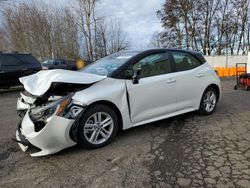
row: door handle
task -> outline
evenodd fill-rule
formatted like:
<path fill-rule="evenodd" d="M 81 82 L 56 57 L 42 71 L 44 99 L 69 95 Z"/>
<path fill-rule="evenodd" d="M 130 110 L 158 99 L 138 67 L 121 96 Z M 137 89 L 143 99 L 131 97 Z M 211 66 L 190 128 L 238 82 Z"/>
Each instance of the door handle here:
<path fill-rule="evenodd" d="M 172 83 L 176 82 L 176 80 L 172 78 L 169 78 L 167 81 L 167 83 Z"/>
<path fill-rule="evenodd" d="M 197 77 L 203 77 L 206 76 L 202 73 L 199 73 L 198 72 Z"/>
<path fill-rule="evenodd" d="M 23 68 L 25 69 L 21 69 L 24 71 L 28 70 L 28 68 Z"/>
<path fill-rule="evenodd" d="M 5 71 L 0 71 L 1 74 L 5 73 Z"/>

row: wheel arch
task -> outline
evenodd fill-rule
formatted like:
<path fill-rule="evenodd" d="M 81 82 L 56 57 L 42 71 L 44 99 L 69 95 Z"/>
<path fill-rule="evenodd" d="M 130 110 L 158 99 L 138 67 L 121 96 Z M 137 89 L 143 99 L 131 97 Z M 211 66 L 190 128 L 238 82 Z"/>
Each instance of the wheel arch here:
<path fill-rule="evenodd" d="M 96 101 L 92 103 L 87 106 L 87 109 L 94 105 L 98 104 L 102 104 L 107 106 L 111 108 L 116 114 L 118 118 L 119 125 L 118 129 L 121 130 L 123 129 L 123 120 L 122 115 L 118 107 L 112 102 L 105 100 L 98 100 L 100 101 Z"/>
<path fill-rule="evenodd" d="M 218 85 L 213 83 L 213 84 L 208 85 L 204 91 L 203 94 L 208 88 L 212 87 L 211 88 L 215 89 L 217 96 L 217 101 L 219 101 L 220 97 L 221 94 L 220 89 Z"/>

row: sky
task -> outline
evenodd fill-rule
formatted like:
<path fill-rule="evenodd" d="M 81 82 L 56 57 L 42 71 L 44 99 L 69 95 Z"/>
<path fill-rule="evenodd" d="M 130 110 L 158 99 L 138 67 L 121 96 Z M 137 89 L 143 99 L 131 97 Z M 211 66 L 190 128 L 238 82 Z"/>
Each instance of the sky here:
<path fill-rule="evenodd" d="M 159 20 L 156 15 L 156 11 L 161 9 L 164 2 L 164 0 L 99 0 L 97 6 L 97 11 L 100 16 L 104 16 L 114 18 L 121 22 L 123 30 L 127 33 L 128 39 L 130 41 L 131 49 L 146 48 L 149 43 L 151 38 L 153 34 L 162 30 L 161 24 Z M 42 0 L 48 4 L 67 6 L 68 4 L 73 2 L 73 0 Z M 1 24 L 1 18 L 0 21 Z"/>
<path fill-rule="evenodd" d="M 149 43 L 151 38 L 153 34 L 162 30 L 160 19 L 156 15 L 156 11 L 161 9 L 163 4 L 165 0 L 99 0 L 96 8 L 98 15 L 108 17 L 115 18 L 120 21 L 123 29 L 127 34 L 131 45 L 131 49 L 146 48 Z M 65 5 L 73 1 L 61 0 L 43 0 L 49 3 Z"/>
<path fill-rule="evenodd" d="M 131 48 L 137 48 L 146 47 L 150 40 L 153 34 L 162 30 L 161 24 L 159 20 L 156 15 L 156 11 L 161 9 L 164 0 L 100 0 L 97 9 L 98 13 L 106 16 L 115 17 L 121 22 L 123 29 L 128 35 L 129 39 L 131 42 Z"/>

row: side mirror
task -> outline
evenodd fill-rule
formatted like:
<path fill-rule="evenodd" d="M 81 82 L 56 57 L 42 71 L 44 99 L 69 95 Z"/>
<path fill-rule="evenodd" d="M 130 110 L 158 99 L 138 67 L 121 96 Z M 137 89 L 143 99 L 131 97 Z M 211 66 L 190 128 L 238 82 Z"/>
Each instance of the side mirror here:
<path fill-rule="evenodd" d="M 139 83 L 140 75 L 140 69 L 137 69 L 133 71 L 132 82 L 134 84 L 138 84 Z"/>

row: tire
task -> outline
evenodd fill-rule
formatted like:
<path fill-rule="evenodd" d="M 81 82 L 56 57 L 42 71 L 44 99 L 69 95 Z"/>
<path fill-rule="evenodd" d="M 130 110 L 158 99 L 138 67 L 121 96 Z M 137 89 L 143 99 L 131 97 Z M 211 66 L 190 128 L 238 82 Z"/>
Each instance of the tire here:
<path fill-rule="evenodd" d="M 208 115 L 212 114 L 215 110 L 217 105 L 218 99 L 218 95 L 215 89 L 211 87 L 207 88 L 203 94 L 200 104 L 199 113 L 203 115 Z M 209 97 L 210 95 L 210 99 Z"/>
<path fill-rule="evenodd" d="M 97 148 L 102 147 L 110 143 L 114 138 L 117 132 L 119 123 L 118 118 L 116 114 L 113 109 L 108 106 L 100 104 L 96 104 L 87 109 L 86 111 L 81 118 L 79 123 L 78 132 L 78 144 L 82 146 L 83 147 L 85 147 L 93 149 Z"/>

